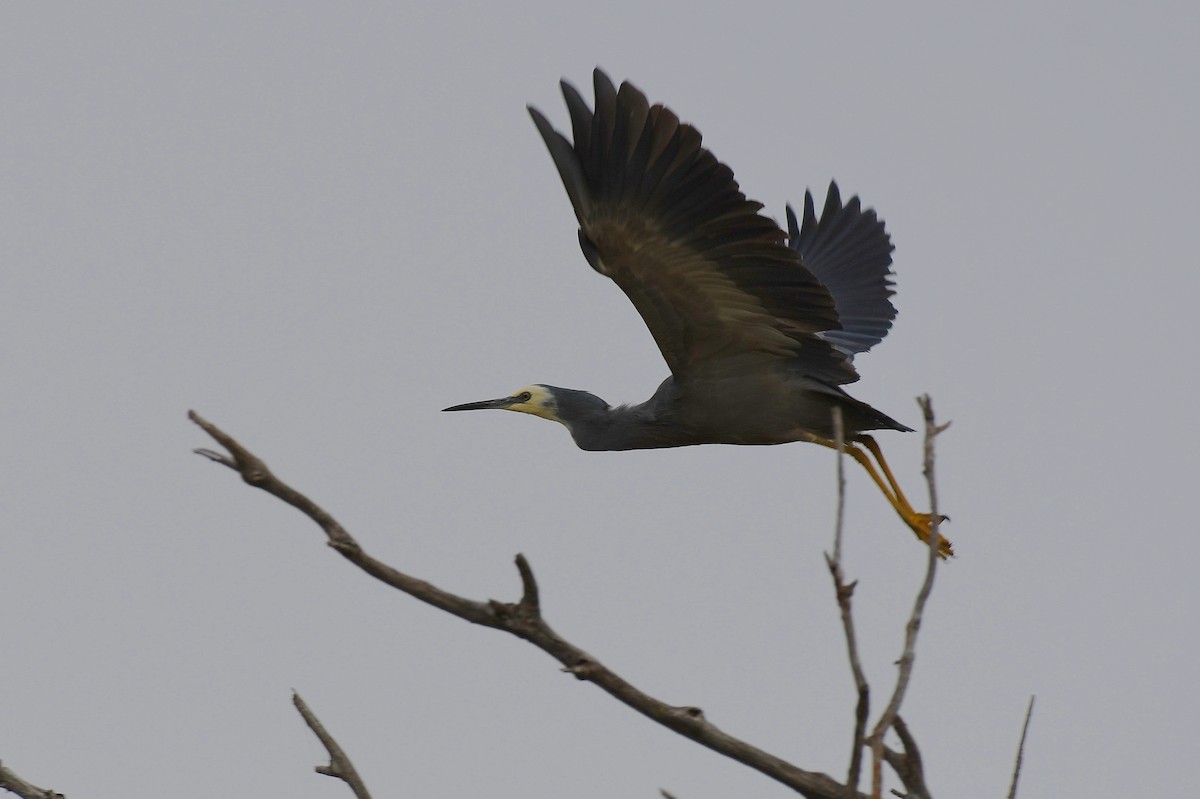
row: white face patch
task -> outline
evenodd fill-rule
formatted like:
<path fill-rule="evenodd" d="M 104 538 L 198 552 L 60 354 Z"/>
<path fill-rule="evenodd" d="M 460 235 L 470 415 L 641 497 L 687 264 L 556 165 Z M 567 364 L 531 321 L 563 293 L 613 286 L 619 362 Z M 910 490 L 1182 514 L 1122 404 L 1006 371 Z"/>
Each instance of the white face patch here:
<path fill-rule="evenodd" d="M 528 399 L 514 403 L 505 409 L 529 414 L 554 421 L 561 421 L 557 414 L 557 404 L 551 392 L 541 385 L 535 384 L 518 390 L 511 396 L 518 397 L 528 395 Z"/>

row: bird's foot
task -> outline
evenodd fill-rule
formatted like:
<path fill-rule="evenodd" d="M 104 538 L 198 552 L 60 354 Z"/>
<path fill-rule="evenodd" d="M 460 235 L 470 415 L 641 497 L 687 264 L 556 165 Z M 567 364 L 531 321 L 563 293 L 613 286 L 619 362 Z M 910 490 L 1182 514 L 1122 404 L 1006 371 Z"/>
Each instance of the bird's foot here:
<path fill-rule="evenodd" d="M 933 518 L 932 514 L 913 511 L 901 514 L 905 521 L 921 541 L 928 545 L 933 529 Z M 943 559 L 953 557 L 954 553 L 951 543 L 944 537 L 939 534 L 937 542 L 938 555 Z M 950 521 L 948 516 L 940 515 L 937 520 L 941 523 Z"/>

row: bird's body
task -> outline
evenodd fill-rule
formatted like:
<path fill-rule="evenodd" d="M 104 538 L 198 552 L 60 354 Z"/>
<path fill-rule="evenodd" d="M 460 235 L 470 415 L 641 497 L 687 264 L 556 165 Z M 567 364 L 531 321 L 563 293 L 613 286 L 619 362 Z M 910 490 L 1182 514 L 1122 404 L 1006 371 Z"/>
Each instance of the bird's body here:
<path fill-rule="evenodd" d="M 539 384 L 524 389 L 534 395 L 527 404 L 540 403 L 545 411 L 536 414 L 564 424 L 581 450 L 597 451 L 663 448 L 703 444 L 768 445 L 823 438 L 833 440 L 832 408 L 842 408 L 845 430 L 862 431 L 884 429 L 906 431 L 910 429 L 836 388 L 816 383 L 799 374 L 774 375 L 777 364 L 755 365 L 750 357 L 747 364 L 733 358 L 718 374 L 695 376 L 682 383 L 669 376 L 648 400 L 639 404 L 612 406 L 588 392 Z"/>
<path fill-rule="evenodd" d="M 619 284 L 644 319 L 672 372 L 650 399 L 640 404 L 613 407 L 588 392 L 536 384 L 500 399 L 455 406 L 446 410 L 497 408 L 527 413 L 563 423 L 584 450 L 630 450 L 706 444 L 762 445 L 806 441 L 833 446 L 835 409 L 840 409 L 847 449 L 868 471 L 903 518 L 923 540 L 928 540 L 932 520 L 911 509 L 867 430 L 911 430 L 846 393 L 841 386 L 859 379 L 852 358 L 882 340 L 892 324 L 891 242 L 882 222 L 854 198 L 844 204 L 832 183 L 818 220 L 811 194 L 807 193 L 801 221 L 788 208 L 788 234 L 741 193 L 731 171 L 702 146 L 700 134 L 661 105 L 650 106 L 643 94 L 626 82 L 618 91 L 601 71 L 596 69 L 594 112 L 570 84 L 562 84 L 572 123 L 574 142 L 559 134 L 535 108 L 528 109 L 551 154 L 578 218 L 580 247 L 592 268 Z M 939 538 L 941 553 L 951 554 L 949 543 Z M 878 472 L 865 452 L 877 458 Z"/>

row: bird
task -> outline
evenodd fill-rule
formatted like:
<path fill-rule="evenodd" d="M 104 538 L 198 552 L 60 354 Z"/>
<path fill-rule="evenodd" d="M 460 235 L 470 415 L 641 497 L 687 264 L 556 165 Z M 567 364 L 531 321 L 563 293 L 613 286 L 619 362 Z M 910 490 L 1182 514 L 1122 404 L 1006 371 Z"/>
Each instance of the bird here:
<path fill-rule="evenodd" d="M 647 402 L 613 406 L 590 392 L 541 384 L 529 385 L 506 397 L 451 406 L 443 411 L 499 409 L 532 415 L 564 424 L 581 450 L 604 451 L 675 447 L 704 444 L 767 445 L 803 441 L 836 448 L 833 410 L 841 412 L 845 452 L 861 464 L 905 523 L 927 545 L 933 532 L 933 516 L 915 510 L 903 493 L 870 430 L 913 430 L 847 393 L 842 387 L 859 379 L 853 359 L 885 338 L 895 318 L 891 238 L 882 220 L 855 196 L 843 203 L 836 181 L 830 184 L 819 217 L 811 191 L 806 191 L 800 218 L 787 206 L 788 232 L 742 193 L 732 171 L 704 146 L 699 131 L 661 104 L 651 105 L 643 93 L 626 80 L 618 89 L 599 67 L 593 72 L 594 110 L 567 80 L 560 83 L 570 119 L 572 140 L 563 135 L 532 105 L 527 107 L 557 169 L 579 223 L 578 240 L 585 259 L 595 271 L 615 282 L 634 303 L 671 371 Z M 936 549 L 943 558 L 953 554 L 951 543 L 939 535 Z"/>

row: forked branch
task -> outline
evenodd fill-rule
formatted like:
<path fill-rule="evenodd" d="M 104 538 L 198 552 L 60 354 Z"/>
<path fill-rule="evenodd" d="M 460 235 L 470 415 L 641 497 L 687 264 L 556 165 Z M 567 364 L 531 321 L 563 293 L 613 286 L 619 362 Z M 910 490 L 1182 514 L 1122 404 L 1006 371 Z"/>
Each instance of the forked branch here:
<path fill-rule="evenodd" d="M 861 772 L 863 747 L 869 748 L 872 755 L 872 799 L 880 799 L 882 792 L 882 764 L 887 761 L 906 788 L 904 796 L 914 799 L 929 799 L 930 795 L 924 776 L 923 765 L 917 743 L 898 713 L 911 677 L 915 654 L 916 640 L 923 616 L 923 610 L 931 593 L 938 561 L 938 525 L 941 519 L 938 513 L 934 465 L 934 439 L 950 425 L 936 425 L 930 398 L 926 395 L 917 399 L 925 419 L 924 473 L 930 494 L 932 528 L 925 576 L 906 626 L 904 648 L 900 659 L 896 684 L 888 704 L 868 736 L 866 730 L 869 714 L 870 688 L 859 659 L 852 609 L 852 600 L 855 583 L 846 584 L 841 563 L 842 516 L 845 499 L 845 484 L 843 473 L 844 436 L 840 411 L 834 410 L 833 423 L 838 454 L 838 506 L 833 554 L 826 557 L 842 619 L 849 661 L 858 696 L 851 756 L 846 785 L 847 795 L 856 790 Z M 895 752 L 884 745 L 884 736 L 893 729 L 901 741 L 903 752 Z"/>
<path fill-rule="evenodd" d="M 348 532 L 316 503 L 278 479 L 261 460 L 231 437 L 192 411 L 188 417 L 220 444 L 228 454 L 202 449 L 196 452 L 239 473 L 244 481 L 277 497 L 304 513 L 325 531 L 330 546 L 369 575 L 420 600 L 470 622 L 501 630 L 525 639 L 560 662 L 566 672 L 594 684 L 634 710 L 685 737 L 760 772 L 811 799 L 844 799 L 847 788 L 826 774 L 804 770 L 727 733 L 710 723 L 698 707 L 669 705 L 641 691 L 587 653 L 555 633 L 543 619 L 537 584 L 528 561 L 521 555 L 515 557 L 523 588 L 522 598 L 514 604 L 494 600 L 483 602 L 457 596 L 399 571 L 369 556 Z M 855 799 L 866 799 L 860 793 L 850 792 Z"/>

